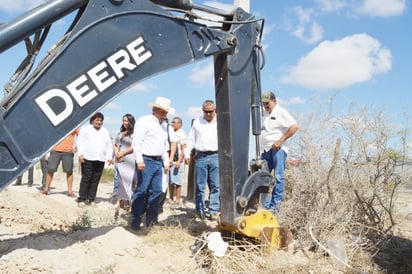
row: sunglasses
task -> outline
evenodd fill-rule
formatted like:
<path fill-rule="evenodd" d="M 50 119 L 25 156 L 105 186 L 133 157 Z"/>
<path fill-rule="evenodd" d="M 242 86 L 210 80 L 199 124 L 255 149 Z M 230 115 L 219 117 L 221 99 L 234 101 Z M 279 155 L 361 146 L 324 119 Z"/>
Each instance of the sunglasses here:
<path fill-rule="evenodd" d="M 211 114 L 216 110 L 211 110 L 209 111 L 204 110 L 202 111 L 207 114 Z"/>

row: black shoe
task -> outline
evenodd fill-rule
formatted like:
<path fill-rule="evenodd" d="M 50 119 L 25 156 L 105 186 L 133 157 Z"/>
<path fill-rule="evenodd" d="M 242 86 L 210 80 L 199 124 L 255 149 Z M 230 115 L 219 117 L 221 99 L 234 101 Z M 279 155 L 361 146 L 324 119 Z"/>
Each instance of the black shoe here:
<path fill-rule="evenodd" d="M 138 226 L 136 225 L 132 225 L 131 228 L 131 230 L 137 232 L 137 231 L 141 231 L 141 229 L 140 225 Z"/>
<path fill-rule="evenodd" d="M 145 225 L 148 227 L 155 226 L 164 227 L 165 225 L 166 224 L 156 221 L 152 221 L 154 222 L 149 222 Z"/>
<path fill-rule="evenodd" d="M 32 187 L 33 186 L 33 182 L 28 182 L 27 185 L 28 187 Z"/>
<path fill-rule="evenodd" d="M 139 222 L 134 222 L 132 221 L 131 225 L 131 229 L 134 231 L 140 231 L 141 229 L 141 225 L 140 227 L 141 223 L 140 222 L 138 223 Z"/>

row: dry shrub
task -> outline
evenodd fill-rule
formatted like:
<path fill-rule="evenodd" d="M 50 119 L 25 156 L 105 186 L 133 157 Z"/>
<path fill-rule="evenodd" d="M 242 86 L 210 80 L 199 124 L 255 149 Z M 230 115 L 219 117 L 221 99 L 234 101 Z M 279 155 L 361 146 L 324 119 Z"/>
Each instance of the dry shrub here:
<path fill-rule="evenodd" d="M 286 173 L 286 197 L 278 217 L 281 224 L 290 228 L 298 241 L 299 247 L 316 249 L 320 246 L 316 242 L 338 241 L 344 244 L 349 269 L 374 273 L 380 272 L 371 259 L 382 249 L 382 244 L 391 234 L 391 229 L 395 223 L 394 214 L 397 188 L 409 178 L 411 174 L 401 174 L 396 170 L 405 163 L 407 153 L 405 141 L 408 129 L 395 129 L 391 126 L 383 113 L 369 112 L 364 109 L 354 108 L 346 114 L 342 114 L 338 117 L 322 113 L 305 116 L 308 120 L 301 123 L 301 130 L 293 139 L 294 145 L 298 152 L 296 156 L 299 160 L 292 165 L 288 165 Z M 308 232 L 313 229 L 313 238 Z"/>

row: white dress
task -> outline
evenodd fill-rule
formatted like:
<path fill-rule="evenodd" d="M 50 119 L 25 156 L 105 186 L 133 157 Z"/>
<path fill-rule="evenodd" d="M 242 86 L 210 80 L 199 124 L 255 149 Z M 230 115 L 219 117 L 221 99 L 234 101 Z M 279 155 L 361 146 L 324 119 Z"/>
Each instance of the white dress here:
<path fill-rule="evenodd" d="M 123 161 L 117 162 L 116 166 L 118 177 L 119 186 L 118 187 L 118 200 L 131 200 L 133 192 L 133 181 L 135 173 L 135 153 L 129 153 L 123 157 Z M 119 132 L 116 137 L 115 143 L 120 153 L 121 152 L 131 147 L 132 143 L 132 136 L 123 136 L 123 134 Z"/>

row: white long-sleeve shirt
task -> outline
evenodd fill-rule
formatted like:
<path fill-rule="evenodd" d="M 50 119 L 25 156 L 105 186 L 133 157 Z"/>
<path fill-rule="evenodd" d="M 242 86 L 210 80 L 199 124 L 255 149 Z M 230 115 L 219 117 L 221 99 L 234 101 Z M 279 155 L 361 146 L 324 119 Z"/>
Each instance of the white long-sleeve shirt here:
<path fill-rule="evenodd" d="M 158 119 L 152 114 L 150 115 L 143 116 L 136 121 L 134 129 L 134 136 L 132 144 L 133 150 L 135 154 L 136 158 L 136 162 L 143 162 L 143 155 L 154 156 L 161 156 L 163 161 L 164 166 L 169 166 L 169 157 L 167 152 L 169 148 L 167 130 L 167 124 L 165 123 L 160 124 Z"/>
<path fill-rule="evenodd" d="M 217 120 L 216 116 L 210 123 L 202 116 L 200 116 L 194 120 L 188 136 L 188 140 L 187 145 L 185 151 L 185 158 L 188 158 L 193 148 L 198 151 L 218 151 L 217 124 Z"/>
<path fill-rule="evenodd" d="M 81 128 L 79 134 L 77 138 L 77 152 L 79 156 L 83 156 L 86 160 L 93 161 L 100 161 L 104 162 L 108 160 L 112 159 L 113 151 L 113 147 L 111 138 L 109 133 L 107 129 L 103 127 L 97 130 L 90 124 Z"/>

